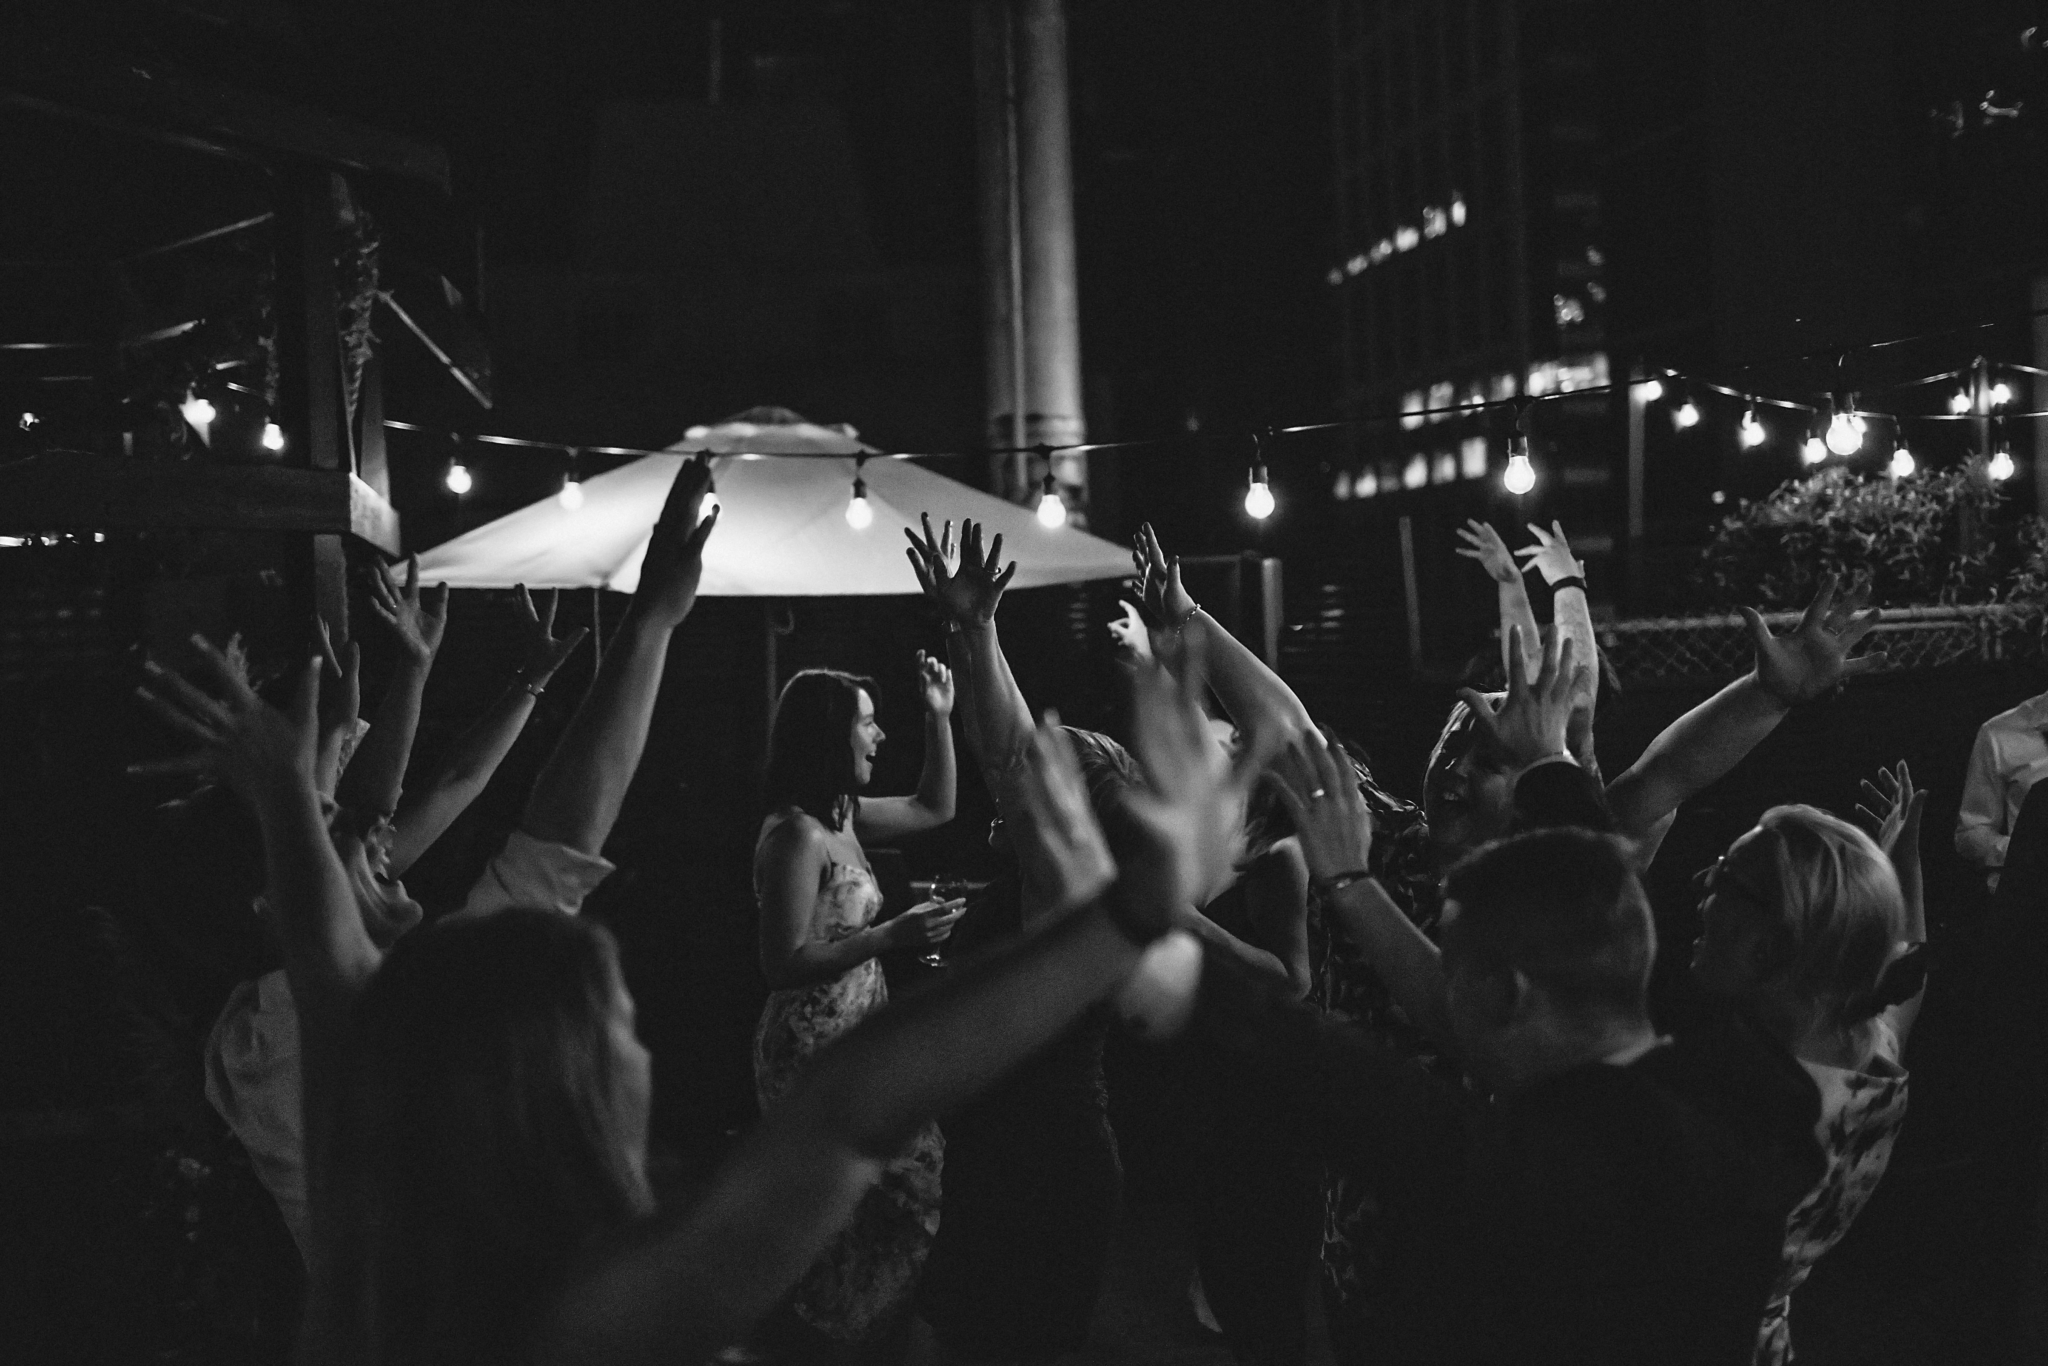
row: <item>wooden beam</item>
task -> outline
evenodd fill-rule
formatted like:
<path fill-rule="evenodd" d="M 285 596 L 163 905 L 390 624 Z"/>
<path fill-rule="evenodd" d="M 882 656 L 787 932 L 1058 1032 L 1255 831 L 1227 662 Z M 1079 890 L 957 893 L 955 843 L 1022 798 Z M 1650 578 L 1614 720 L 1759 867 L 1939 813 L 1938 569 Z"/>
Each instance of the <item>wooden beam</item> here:
<path fill-rule="evenodd" d="M 369 485 L 345 471 L 194 463 L 161 464 L 109 456 L 61 453 L 33 457 L 0 467 L 0 527 L 10 534 L 172 528 L 348 534 L 392 556 L 400 551 L 400 521 L 395 509 Z"/>

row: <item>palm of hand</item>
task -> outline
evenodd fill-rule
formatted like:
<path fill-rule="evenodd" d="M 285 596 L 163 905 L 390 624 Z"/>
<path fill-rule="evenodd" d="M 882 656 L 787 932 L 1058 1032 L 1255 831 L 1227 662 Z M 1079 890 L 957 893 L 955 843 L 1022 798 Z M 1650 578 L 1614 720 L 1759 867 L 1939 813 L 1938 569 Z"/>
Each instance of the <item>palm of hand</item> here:
<path fill-rule="evenodd" d="M 1767 690 L 1789 703 L 1809 701 L 1824 694 L 1841 682 L 1847 653 L 1839 638 L 1818 627 L 1803 627 L 1793 635 L 1775 638 L 1769 648 L 1758 648 L 1756 668 L 1759 680 Z"/>
<path fill-rule="evenodd" d="M 1521 571 L 1516 567 L 1511 552 L 1491 525 L 1470 519 L 1457 533 L 1464 545 L 1455 552 L 1461 556 L 1477 561 L 1493 580 L 1501 584 L 1518 584 L 1521 579 Z"/>

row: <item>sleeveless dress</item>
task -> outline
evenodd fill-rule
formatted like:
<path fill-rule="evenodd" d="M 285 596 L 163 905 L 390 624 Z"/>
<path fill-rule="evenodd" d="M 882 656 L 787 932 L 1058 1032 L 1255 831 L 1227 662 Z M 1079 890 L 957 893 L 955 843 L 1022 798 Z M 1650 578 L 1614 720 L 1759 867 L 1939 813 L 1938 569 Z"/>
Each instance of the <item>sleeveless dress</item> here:
<path fill-rule="evenodd" d="M 1826 1167 L 1821 1181 L 1788 1217 L 1783 1256 L 1759 1332 L 1755 1366 L 1786 1366 L 1794 1357 L 1789 1320 L 1790 1299 L 1815 1264 L 1843 1236 L 1874 1193 L 1886 1169 L 1907 1109 L 1907 1073 L 1900 1063 L 1898 1043 L 1889 1028 L 1881 1024 L 1878 1048 L 1866 1069 L 1854 1070 L 1800 1061 L 1820 1090 L 1821 1114 L 1815 1130 Z"/>
<path fill-rule="evenodd" d="M 849 1224 L 834 1238 L 793 1292 L 790 1304 L 796 1316 L 829 1338 L 858 1341 L 908 1307 L 939 1222 L 943 1142 L 936 1128 L 927 1124 L 904 1153 L 886 1165 L 878 1182 L 863 1198 Z M 757 1100 L 764 1113 L 792 1088 L 818 1050 L 888 1002 L 881 964 L 871 958 L 829 981 L 772 992 L 763 1009 L 753 1043 Z M 867 867 L 835 861 L 829 864 L 814 905 L 807 940 L 837 941 L 871 925 L 882 904 L 882 896 Z"/>

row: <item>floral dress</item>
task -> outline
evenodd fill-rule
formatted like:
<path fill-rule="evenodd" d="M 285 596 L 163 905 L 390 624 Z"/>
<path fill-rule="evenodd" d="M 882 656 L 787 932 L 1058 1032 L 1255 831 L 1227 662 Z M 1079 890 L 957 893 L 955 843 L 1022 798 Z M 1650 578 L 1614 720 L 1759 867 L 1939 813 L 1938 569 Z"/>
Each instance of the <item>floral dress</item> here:
<path fill-rule="evenodd" d="M 1821 1092 L 1821 1115 L 1815 1130 L 1826 1163 L 1823 1178 L 1789 1216 L 1781 1266 L 1761 1325 L 1756 1356 L 1757 1366 L 1786 1366 L 1794 1357 L 1789 1324 L 1790 1298 L 1822 1255 L 1840 1240 L 1874 1193 L 1886 1169 L 1907 1109 L 1907 1073 L 1899 1062 L 1899 1044 L 1891 1030 L 1880 1021 L 1878 1046 L 1866 1069 L 1854 1070 L 1801 1061 Z"/>
<path fill-rule="evenodd" d="M 939 1223 L 943 1138 L 928 1123 L 901 1156 L 886 1164 L 878 1183 L 866 1193 L 848 1225 L 830 1243 L 793 1292 L 791 1307 L 798 1317 L 830 1338 L 856 1342 L 909 1305 Z M 794 1086 L 818 1050 L 888 1002 L 881 963 L 870 958 L 830 981 L 772 992 L 764 1006 L 754 1041 L 754 1068 L 758 1102 L 764 1113 Z M 836 861 L 829 863 L 812 911 L 808 937 L 829 942 L 844 938 L 872 924 L 883 898 L 867 867 Z"/>

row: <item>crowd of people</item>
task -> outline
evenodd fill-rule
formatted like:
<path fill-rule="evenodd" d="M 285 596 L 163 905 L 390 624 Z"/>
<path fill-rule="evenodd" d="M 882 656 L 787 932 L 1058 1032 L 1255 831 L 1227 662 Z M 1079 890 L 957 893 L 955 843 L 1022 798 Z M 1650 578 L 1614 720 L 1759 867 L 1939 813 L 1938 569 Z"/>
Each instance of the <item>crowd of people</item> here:
<path fill-rule="evenodd" d="M 1476 521 L 1461 538 L 1500 589 L 1503 688 L 1462 694 L 1429 758 L 1419 806 L 1391 795 L 1358 747 L 1317 722 L 1278 674 L 1190 598 L 1174 558 L 1144 529 L 1124 618 L 1110 624 L 1130 676 L 1124 740 L 1038 714 L 1012 675 L 996 622 L 1014 567 L 972 521 L 912 536 L 909 571 L 944 627 L 944 655 L 916 659 L 925 766 L 912 796 L 868 794 L 882 733 L 874 679 L 810 669 L 788 680 L 772 718 L 754 872 L 765 1002 L 752 1049 L 760 1118 L 690 1198 L 658 1209 L 646 1162 L 652 1076 L 612 936 L 576 912 L 613 869 L 603 851 L 647 742 L 672 638 L 691 611 L 716 513 L 703 460 L 684 462 L 653 533 L 630 610 L 532 789 L 520 823 L 458 909 L 426 916 L 399 879 L 489 781 L 580 634 L 555 635 L 552 605 L 528 605 L 525 667 L 431 775 L 406 778 L 423 689 L 446 623 L 446 592 L 377 582 L 373 604 L 398 650 L 371 724 L 360 721 L 354 647 L 312 649 L 275 687 L 258 686 L 238 644 L 197 640 L 191 676 L 151 664 L 142 701 L 196 748 L 175 764 L 238 799 L 261 844 L 259 913 L 283 965 L 238 987 L 207 1040 L 207 1093 L 248 1152 L 306 1260 L 302 1356 L 345 1364 L 783 1360 L 1036 1361 L 1081 1348 L 1098 1300 L 1124 1187 L 1102 1056 L 1113 1030 L 1141 1034 L 1188 1104 L 1178 1134 L 1199 1177 L 1191 1306 L 1246 1364 L 1292 1366 L 1309 1358 L 1311 1283 L 1338 1362 L 1780 1363 L 1794 1359 L 1797 1289 L 1878 1189 L 1908 1108 L 1906 1049 L 1927 982 L 1920 854 L 1925 794 L 1902 763 L 1873 775 L 1854 820 L 1797 803 L 1771 807 L 1698 878 L 1697 943 L 1661 943 L 1642 880 L 1680 806 L 1729 771 L 1786 717 L 1880 662 L 1859 647 L 1877 615 L 1830 581 L 1787 635 L 1747 611 L 1755 668 L 1673 722 L 1624 773 L 1603 776 L 1591 741 L 1602 679 L 1582 570 L 1557 525 L 1516 551 Z M 2047 764 L 2037 701 L 1986 726 L 1958 844 L 2001 870 L 1993 902 L 2017 934 L 2037 933 L 2048 811 L 2026 788 Z M 955 819 L 955 727 L 999 814 L 987 837 L 1008 871 L 970 899 L 935 897 L 889 916 L 867 851 Z M 949 969 L 891 1003 L 881 957 L 945 944 Z M 1524 572 L 1548 583 L 1552 623 L 1537 623 Z"/>

